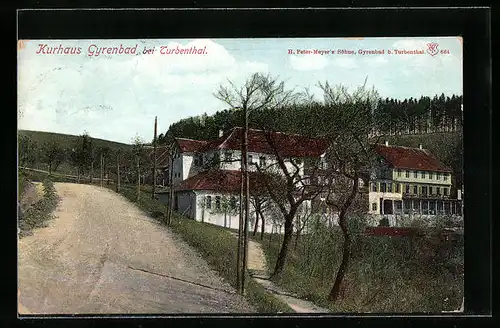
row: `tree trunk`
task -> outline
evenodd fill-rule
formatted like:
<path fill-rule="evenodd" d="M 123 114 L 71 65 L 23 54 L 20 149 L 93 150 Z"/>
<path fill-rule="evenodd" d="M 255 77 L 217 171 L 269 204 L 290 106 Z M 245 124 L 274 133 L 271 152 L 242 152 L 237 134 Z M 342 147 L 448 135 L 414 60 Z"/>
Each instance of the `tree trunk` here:
<path fill-rule="evenodd" d="M 339 224 L 341 228 L 344 237 L 342 258 L 341 263 L 337 272 L 334 284 L 330 292 L 328 297 L 329 301 L 333 302 L 337 300 L 339 296 L 340 288 L 349 264 L 351 243 L 351 238 L 346 219 L 347 210 L 348 210 L 357 194 L 359 185 L 358 179 L 358 175 L 356 173 L 353 180 L 353 186 L 351 192 L 343 205 L 339 214 Z"/>
<path fill-rule="evenodd" d="M 92 160 L 91 164 L 90 179 L 91 185 L 93 181 L 94 169 L 94 161 Z"/>
<path fill-rule="evenodd" d="M 80 170 L 77 166 L 77 182 L 79 185 L 80 181 Z"/>
<path fill-rule="evenodd" d="M 288 215 L 285 219 L 285 223 L 283 240 L 282 244 L 274 270 L 271 277 L 279 276 L 283 271 L 287 256 L 290 243 L 292 239 L 293 233 L 293 215 Z"/>
<path fill-rule="evenodd" d="M 257 233 L 258 227 L 259 215 L 257 211 L 256 210 L 255 221 L 253 232 L 253 236 L 255 237 Z"/>
<path fill-rule="evenodd" d="M 301 233 L 301 229 L 297 228 L 295 239 L 294 246 L 294 250 L 296 250 L 298 243 L 299 238 Z"/>
<path fill-rule="evenodd" d="M 265 219 L 262 213 L 261 214 L 261 235 L 260 240 L 262 241 L 264 237 L 265 227 Z"/>

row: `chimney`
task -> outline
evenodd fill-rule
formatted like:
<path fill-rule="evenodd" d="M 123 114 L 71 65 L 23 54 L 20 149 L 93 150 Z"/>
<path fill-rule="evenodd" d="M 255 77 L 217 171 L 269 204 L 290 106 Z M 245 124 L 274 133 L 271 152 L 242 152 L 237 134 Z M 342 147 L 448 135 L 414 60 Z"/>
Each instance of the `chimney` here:
<path fill-rule="evenodd" d="M 386 139 L 385 144 L 385 146 L 389 146 L 389 143 Z"/>
<path fill-rule="evenodd" d="M 419 144 L 419 149 L 423 149 L 423 148 L 422 144 Z"/>
<path fill-rule="evenodd" d="M 224 132 L 223 131 L 221 128 L 219 131 L 219 137 L 222 137 Z"/>

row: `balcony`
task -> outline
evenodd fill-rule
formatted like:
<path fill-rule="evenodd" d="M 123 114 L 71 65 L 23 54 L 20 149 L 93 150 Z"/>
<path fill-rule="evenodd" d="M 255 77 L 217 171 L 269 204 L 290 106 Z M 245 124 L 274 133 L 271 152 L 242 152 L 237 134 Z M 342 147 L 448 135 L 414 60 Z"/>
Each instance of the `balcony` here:
<path fill-rule="evenodd" d="M 449 195 L 435 194 L 418 194 L 402 192 L 404 193 L 402 194 L 403 198 L 412 199 L 439 199 L 437 200 L 445 199 L 449 199 L 450 197 Z"/>

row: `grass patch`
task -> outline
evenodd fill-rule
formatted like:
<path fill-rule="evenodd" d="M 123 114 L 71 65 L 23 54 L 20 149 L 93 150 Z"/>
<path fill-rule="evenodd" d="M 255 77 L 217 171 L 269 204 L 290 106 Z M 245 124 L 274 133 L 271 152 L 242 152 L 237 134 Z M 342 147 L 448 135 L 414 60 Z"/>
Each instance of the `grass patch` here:
<path fill-rule="evenodd" d="M 197 250 L 201 254 L 211 267 L 219 273 L 232 287 L 236 288 L 236 264 L 237 240 L 231 235 L 229 230 L 215 225 L 199 222 L 193 220 L 174 213 L 170 227 L 172 231 L 178 234 L 188 244 Z M 254 306 L 259 313 L 289 313 L 294 312 L 290 307 L 266 291 L 252 279 L 247 279 L 246 292 L 245 298 Z M 152 199 L 150 193 L 142 192 L 138 204 L 136 205 L 151 216 L 165 222 L 164 217 L 161 213 L 166 213 L 167 207 L 156 199 Z M 124 184 L 121 188 L 120 193 L 132 202 L 136 202 L 136 190 L 134 186 Z"/>
<path fill-rule="evenodd" d="M 20 231 L 19 233 L 21 238 L 32 234 L 32 230 L 38 228 L 45 227 L 48 221 L 54 217 L 52 212 L 54 211 L 59 201 L 59 197 L 56 193 L 53 182 L 48 179 L 43 180 L 44 196 L 37 202 L 31 206 L 24 212 L 19 212 L 18 222 Z"/>
<path fill-rule="evenodd" d="M 311 301 L 320 306 L 329 308 L 333 312 L 383 313 L 402 312 L 437 312 L 459 308 L 461 304 L 463 295 L 463 240 L 444 242 L 431 237 L 371 237 L 358 234 L 354 236 L 350 265 L 344 281 L 344 291 L 338 301 L 332 304 L 326 298 L 332 286 L 341 257 L 342 236 L 337 230 L 324 228 L 309 236 L 302 236 L 296 248 L 291 245 L 284 271 L 280 277 L 274 279 L 275 283 L 284 289 L 297 294 L 300 298 Z M 275 265 L 281 245 L 281 238 L 274 234 L 271 239 L 267 233 L 263 241 L 258 238 L 253 239 L 260 242 L 269 264 Z"/>

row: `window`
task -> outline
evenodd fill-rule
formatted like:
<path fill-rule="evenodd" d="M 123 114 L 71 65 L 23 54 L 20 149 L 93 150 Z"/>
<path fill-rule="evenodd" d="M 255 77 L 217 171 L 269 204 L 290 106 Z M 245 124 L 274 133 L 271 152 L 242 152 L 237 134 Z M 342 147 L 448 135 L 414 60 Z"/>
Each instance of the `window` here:
<path fill-rule="evenodd" d="M 383 192 L 387 192 L 387 188 L 386 183 L 381 183 L 380 186 L 381 190 L 379 191 Z"/>
<path fill-rule="evenodd" d="M 232 151 L 228 150 L 227 149 L 224 153 L 224 160 L 228 162 L 232 160 Z"/>
<path fill-rule="evenodd" d="M 397 172 L 397 176 L 400 177 L 401 177 L 401 169 L 398 169 Z"/>
<path fill-rule="evenodd" d="M 440 180 L 441 179 L 441 175 L 438 171 L 438 173 L 436 173 L 436 180 Z"/>
<path fill-rule="evenodd" d="M 426 172 L 422 171 L 421 174 L 421 178 L 425 179 L 426 177 Z"/>
<path fill-rule="evenodd" d="M 418 171 L 414 171 L 414 178 L 418 178 Z"/>
<path fill-rule="evenodd" d="M 436 191 L 437 195 L 441 195 L 441 188 L 440 187 L 436 187 Z"/>
<path fill-rule="evenodd" d="M 207 209 L 211 209 L 212 205 L 212 197 L 210 196 L 206 196 L 206 207 Z"/>
<path fill-rule="evenodd" d="M 413 186 L 413 194 L 417 195 L 418 193 L 418 186 L 414 185 L 416 186 Z"/>
<path fill-rule="evenodd" d="M 448 175 L 449 174 L 445 173 L 443 175 L 443 180 L 446 181 L 448 180 Z"/>
<path fill-rule="evenodd" d="M 252 164 L 253 162 L 253 156 L 252 155 L 248 155 L 248 164 Z"/>
<path fill-rule="evenodd" d="M 221 198 L 220 196 L 216 196 L 216 199 L 215 204 L 216 210 L 220 210 L 221 208 Z"/>
<path fill-rule="evenodd" d="M 398 183 L 396 183 L 396 193 L 399 193 L 401 189 L 400 188 L 400 184 Z"/>
<path fill-rule="evenodd" d="M 433 172 L 429 172 L 429 179 L 433 179 Z"/>
<path fill-rule="evenodd" d="M 434 187 L 430 186 L 429 189 L 429 194 L 433 195 L 434 193 Z"/>
<path fill-rule="evenodd" d="M 372 183 L 372 192 L 377 192 L 377 183 Z"/>
<path fill-rule="evenodd" d="M 372 211 L 377 211 L 377 203 L 372 203 Z"/>
<path fill-rule="evenodd" d="M 392 187 L 393 189 L 392 183 L 389 182 L 388 184 L 387 191 L 389 192 L 393 192 L 393 191 Z"/>
<path fill-rule="evenodd" d="M 450 195 L 449 194 L 449 188 L 443 188 L 443 194 L 446 196 Z"/>
<path fill-rule="evenodd" d="M 266 165 L 266 160 L 265 156 L 261 156 L 260 158 L 259 156 L 259 164 L 261 167 L 265 167 Z"/>
<path fill-rule="evenodd" d="M 422 185 L 421 190 L 422 195 L 427 195 L 427 186 L 423 186 Z"/>
<path fill-rule="evenodd" d="M 407 184 L 405 186 L 405 193 L 409 194 L 410 192 L 410 186 L 411 185 Z"/>
<path fill-rule="evenodd" d="M 408 178 L 410 177 L 410 171 L 406 170 L 406 176 L 405 174 L 406 178 Z"/>

